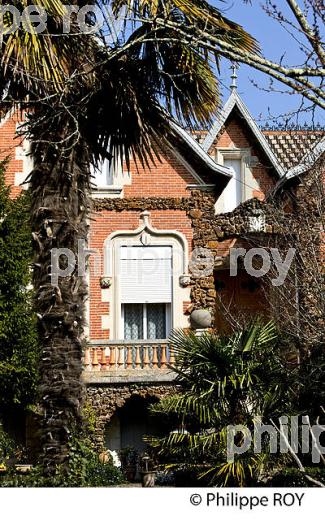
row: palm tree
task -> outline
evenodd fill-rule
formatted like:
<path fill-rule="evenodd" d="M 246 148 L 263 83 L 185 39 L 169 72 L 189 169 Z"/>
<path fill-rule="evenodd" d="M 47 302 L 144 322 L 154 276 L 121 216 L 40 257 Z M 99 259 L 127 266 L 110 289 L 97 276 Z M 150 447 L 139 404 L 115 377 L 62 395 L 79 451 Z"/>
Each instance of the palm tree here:
<path fill-rule="evenodd" d="M 56 465 L 67 462 L 71 433 L 80 427 L 83 390 L 81 381 L 82 363 L 82 344 L 87 288 L 84 278 L 78 274 L 78 261 L 71 275 L 60 279 L 56 285 L 51 284 L 51 253 L 54 248 L 65 248 L 77 255 L 79 240 L 87 240 L 89 218 L 91 211 L 91 184 L 90 165 L 104 158 L 115 159 L 122 156 L 128 163 L 131 156 L 146 164 L 158 154 L 166 135 L 171 133 L 169 119 L 175 115 L 188 124 L 208 124 L 218 108 L 218 84 L 208 55 L 201 48 L 183 43 L 171 29 L 157 24 L 157 14 L 168 11 L 173 19 L 182 21 L 184 28 L 193 32 L 193 20 L 204 23 L 208 14 L 209 24 L 224 38 L 245 49 L 256 45 L 253 40 L 240 26 L 227 21 L 203 0 L 141 2 L 112 2 L 115 13 L 126 3 L 130 7 L 136 21 L 139 8 L 145 17 L 142 23 L 135 23 L 134 31 L 126 41 L 112 46 L 104 45 L 94 36 L 79 35 L 57 38 L 51 33 L 60 33 L 62 23 L 60 17 L 64 8 L 60 0 L 37 0 L 37 4 L 46 8 L 49 14 L 48 29 L 41 35 L 26 33 L 23 27 L 3 39 L 0 83 L 4 109 L 18 104 L 29 111 L 26 132 L 32 142 L 34 168 L 30 176 L 30 189 L 33 201 L 31 215 L 35 255 L 34 269 L 35 307 L 37 311 L 42 352 L 40 393 L 43 412 L 42 440 L 43 458 L 47 473 L 54 473 Z M 28 4 L 27 0 L 12 2 L 19 7 Z M 65 268 L 69 260 L 61 258 L 60 268 Z"/>
<path fill-rule="evenodd" d="M 152 408 L 153 412 L 170 418 L 179 427 L 166 437 L 146 439 L 165 461 L 168 468 L 188 467 L 195 468 L 201 476 L 208 477 L 213 483 L 243 485 L 253 478 L 257 480 L 260 468 L 265 465 L 267 451 L 259 455 L 250 450 L 246 453 L 235 457 L 233 461 L 226 461 L 227 449 L 227 427 L 233 425 L 243 425 L 251 429 L 256 417 L 267 419 L 280 416 L 282 412 L 288 413 L 288 408 L 293 391 L 292 381 L 280 351 L 275 327 L 272 322 L 262 325 L 258 321 L 229 337 L 220 337 L 214 334 L 206 333 L 199 337 L 192 333 L 177 331 L 172 335 L 171 344 L 175 351 L 177 362 L 176 370 L 178 383 L 183 387 L 179 394 L 166 398 Z M 237 445 L 243 440 L 237 435 Z"/>

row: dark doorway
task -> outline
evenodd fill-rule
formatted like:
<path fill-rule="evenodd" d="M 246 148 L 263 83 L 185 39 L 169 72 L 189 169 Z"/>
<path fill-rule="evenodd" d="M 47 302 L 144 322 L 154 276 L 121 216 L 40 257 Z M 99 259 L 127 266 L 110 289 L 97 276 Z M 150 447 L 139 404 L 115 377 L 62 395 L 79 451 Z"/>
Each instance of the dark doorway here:
<path fill-rule="evenodd" d="M 148 409 L 149 405 L 158 401 L 154 398 L 142 398 L 138 396 L 133 396 L 126 402 L 124 406 L 117 411 L 106 428 L 105 437 L 105 445 L 109 450 L 116 451 L 131 447 L 140 453 L 145 451 L 147 446 L 143 439 L 144 436 L 158 436 L 163 435 L 168 432 L 168 426 L 165 422 L 161 421 L 159 417 L 151 415 Z"/>

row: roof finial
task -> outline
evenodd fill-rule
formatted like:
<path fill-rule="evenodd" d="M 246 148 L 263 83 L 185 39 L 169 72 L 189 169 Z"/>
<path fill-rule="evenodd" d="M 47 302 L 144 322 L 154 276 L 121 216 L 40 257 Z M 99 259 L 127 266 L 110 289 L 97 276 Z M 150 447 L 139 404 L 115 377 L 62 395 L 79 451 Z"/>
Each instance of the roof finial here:
<path fill-rule="evenodd" d="M 233 62 L 230 68 L 231 68 L 232 72 L 231 79 L 232 77 L 232 83 L 230 87 L 232 91 L 236 91 L 237 89 L 237 80 L 238 76 L 237 74 L 238 64 L 234 62 Z"/>

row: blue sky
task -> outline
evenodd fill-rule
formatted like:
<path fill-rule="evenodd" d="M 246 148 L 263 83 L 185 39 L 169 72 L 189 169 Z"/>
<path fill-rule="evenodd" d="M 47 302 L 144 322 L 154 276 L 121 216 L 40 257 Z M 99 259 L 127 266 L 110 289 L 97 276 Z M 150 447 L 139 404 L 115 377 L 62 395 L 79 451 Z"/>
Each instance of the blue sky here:
<path fill-rule="evenodd" d="M 242 0 L 226 0 L 222 3 L 218 0 L 210 0 L 211 4 L 222 10 L 225 16 L 239 23 L 259 41 L 264 56 L 277 62 L 285 52 L 285 61 L 291 65 L 298 65 L 301 61 L 298 46 L 287 32 L 275 21 L 270 18 L 263 10 L 259 0 L 252 0 L 251 4 L 246 3 Z M 300 105 L 301 97 L 297 95 L 290 95 L 260 91 L 249 80 L 254 80 L 263 88 L 268 88 L 268 79 L 265 75 L 242 64 L 238 73 L 238 90 L 253 116 L 258 119 L 260 118 L 263 125 L 269 116 L 269 109 L 273 117 L 296 109 Z M 225 60 L 221 70 L 220 80 L 222 85 L 222 91 L 225 98 L 229 95 L 230 76 L 229 63 Z M 320 108 L 315 115 L 315 122 L 325 126 L 325 118 L 324 113 Z M 299 124 L 311 121 L 311 115 L 301 114 L 299 118 Z M 278 5 L 285 9 L 285 1 L 277 0 Z M 283 90 L 283 86 L 278 83 L 278 87 Z M 293 117 L 292 122 L 296 123 L 298 121 Z"/>

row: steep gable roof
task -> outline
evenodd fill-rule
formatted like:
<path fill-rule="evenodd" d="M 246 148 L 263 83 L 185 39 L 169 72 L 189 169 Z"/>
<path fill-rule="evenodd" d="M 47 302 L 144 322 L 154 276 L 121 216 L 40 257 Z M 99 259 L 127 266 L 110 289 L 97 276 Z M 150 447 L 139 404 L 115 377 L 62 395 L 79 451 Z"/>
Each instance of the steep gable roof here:
<path fill-rule="evenodd" d="M 218 194 L 220 195 L 232 177 L 231 169 L 225 166 L 218 164 L 202 147 L 194 138 L 193 136 L 175 122 L 171 121 L 171 125 L 174 135 L 172 140 L 169 140 L 170 147 L 172 151 L 177 152 L 181 155 L 183 162 L 185 166 L 197 181 L 199 186 L 214 186 Z"/>
<path fill-rule="evenodd" d="M 267 140 L 251 115 L 248 109 L 240 97 L 236 89 L 233 89 L 231 94 L 224 107 L 220 117 L 212 127 L 210 131 L 206 136 L 201 147 L 207 152 L 208 152 L 223 126 L 226 122 L 234 109 L 238 110 L 252 132 L 280 178 L 284 176 L 285 172 L 278 159 L 274 153 Z"/>

